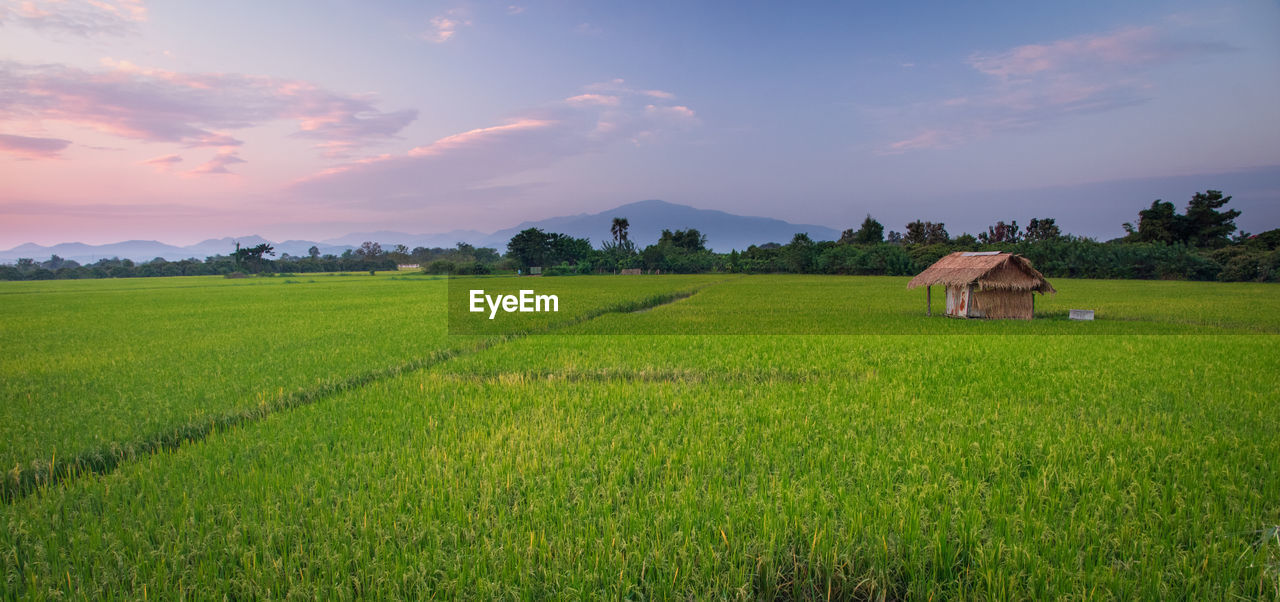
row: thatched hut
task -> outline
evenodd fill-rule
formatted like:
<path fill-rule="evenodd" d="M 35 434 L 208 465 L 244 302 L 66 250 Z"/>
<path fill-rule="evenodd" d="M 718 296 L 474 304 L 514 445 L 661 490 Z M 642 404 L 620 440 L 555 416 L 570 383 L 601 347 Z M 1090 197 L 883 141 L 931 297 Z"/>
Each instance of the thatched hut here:
<path fill-rule="evenodd" d="M 946 316 L 964 318 L 1032 319 L 1034 311 L 1034 293 L 1057 292 L 1025 257 L 1013 254 L 1000 252 L 954 252 L 942 258 L 908 282 L 908 289 L 926 286 L 927 315 L 931 315 L 931 285 L 942 285 L 946 287 Z"/>

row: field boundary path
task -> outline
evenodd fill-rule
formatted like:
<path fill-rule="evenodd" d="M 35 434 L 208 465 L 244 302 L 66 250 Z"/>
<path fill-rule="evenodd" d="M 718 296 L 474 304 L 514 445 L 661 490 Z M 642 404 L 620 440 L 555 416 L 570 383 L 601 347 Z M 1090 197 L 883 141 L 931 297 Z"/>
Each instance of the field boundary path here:
<path fill-rule="evenodd" d="M 422 357 L 285 393 L 252 407 L 203 418 L 173 427 L 132 442 L 113 442 L 64 459 L 53 455 L 46 464 L 39 460 L 28 462 L 26 467 L 19 465 L 8 471 L 0 488 L 0 500 L 8 504 L 84 475 L 109 474 L 125 463 L 199 442 L 214 433 L 227 431 L 259 421 L 271 415 L 318 402 L 342 393 L 441 364 L 455 358 L 481 352 L 506 342 L 530 335 L 550 333 L 612 313 L 631 313 L 673 303 L 690 297 L 702 290 L 725 281 L 721 279 L 682 290 L 607 305 L 539 328 L 513 333 L 487 336 L 474 344 L 460 348 L 438 350 Z"/>

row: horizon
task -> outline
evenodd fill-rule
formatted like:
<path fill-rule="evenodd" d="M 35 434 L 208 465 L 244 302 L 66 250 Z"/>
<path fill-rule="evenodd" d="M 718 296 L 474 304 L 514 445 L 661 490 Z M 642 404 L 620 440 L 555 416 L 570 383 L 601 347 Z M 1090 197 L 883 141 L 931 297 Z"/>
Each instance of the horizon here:
<path fill-rule="evenodd" d="M 1241 229 L 1257 233 L 1280 224 L 1280 35 L 1280 6 L 1245 2 L 1206 6 L 1191 2 L 973 8 L 934 3 L 923 10 L 893 6 L 789 7 L 660 3 L 639 6 L 464 2 L 337 5 L 221 3 L 211 6 L 68 0 L 64 2 L 0 2 L 0 76 L 12 85 L 0 101 L 0 247 L 141 240 L 183 246 L 251 231 L 269 240 L 328 240 L 359 232 L 446 233 L 461 229 L 489 233 L 553 217 L 592 214 L 645 199 L 844 230 L 870 214 L 893 231 L 914 218 L 945 223 L 952 234 L 977 233 L 999 220 L 1054 217 L 1065 232 L 1104 240 L 1122 235 L 1120 226 L 1159 197 L 1181 209 L 1194 193 L 1214 188 L 1234 197 Z"/>

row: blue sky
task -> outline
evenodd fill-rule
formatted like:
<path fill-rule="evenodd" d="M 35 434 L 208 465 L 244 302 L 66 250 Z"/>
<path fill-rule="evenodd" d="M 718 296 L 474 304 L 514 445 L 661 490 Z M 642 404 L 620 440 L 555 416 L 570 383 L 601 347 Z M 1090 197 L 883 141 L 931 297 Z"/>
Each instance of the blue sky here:
<path fill-rule="evenodd" d="M 1240 223 L 1254 232 L 1280 225 L 1280 10 L 1275 3 L 901 3 L 347 2 L 171 2 L 65 0 L 61 2 L 0 1 L 0 217 L 0 248 L 27 242 L 103 242 L 139 238 L 182 244 L 225 234 L 317 239 L 362 230 L 440 232 L 455 229 L 495 230 L 524 220 L 599 210 L 650 197 L 700 207 L 845 228 L 871 213 L 893 230 L 912 218 L 946 221 L 953 234 L 978 231 L 996 220 L 1053 216 L 1070 231 L 1108 239 L 1158 196 L 1182 205 L 1197 189 L 1224 188 L 1246 212 Z"/>

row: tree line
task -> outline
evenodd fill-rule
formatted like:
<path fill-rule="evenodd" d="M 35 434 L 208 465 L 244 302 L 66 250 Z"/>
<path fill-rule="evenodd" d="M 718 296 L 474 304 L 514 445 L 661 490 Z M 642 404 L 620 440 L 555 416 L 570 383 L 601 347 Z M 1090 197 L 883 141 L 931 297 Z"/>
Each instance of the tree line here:
<path fill-rule="evenodd" d="M 531 228 L 517 234 L 508 244 L 507 257 L 522 269 L 540 265 L 544 274 L 611 273 L 633 267 L 652 272 L 681 273 L 723 272 L 738 273 L 799 273 L 869 275 L 914 275 L 953 251 L 1006 251 L 1026 256 L 1046 276 L 1117 279 L 1169 279 L 1280 282 L 1280 228 L 1255 235 L 1239 231 L 1234 222 L 1241 212 L 1224 208 L 1232 198 L 1215 189 L 1194 195 L 1182 214 L 1170 203 L 1158 200 L 1140 213 L 1137 225 L 1124 223 L 1125 237 L 1105 242 L 1063 233 L 1053 217 L 1033 218 L 1024 228 L 1014 220 L 1001 220 L 976 235 L 965 233 L 952 238 L 944 223 L 914 219 L 900 231 L 886 231 L 881 223 L 868 214 L 858 229 L 845 229 L 837 241 L 814 241 L 805 233 L 797 233 L 787 244 L 767 243 L 725 253 L 709 251 L 706 236 L 695 229 L 662 231 L 657 243 L 641 249 L 629 241 L 627 219 L 614 218 L 609 239 L 594 249 L 588 240 Z"/>
<path fill-rule="evenodd" d="M 608 238 L 597 247 L 588 239 L 530 228 L 514 235 L 505 251 L 459 243 L 453 248 L 413 248 L 398 244 L 388 250 L 372 241 L 338 255 L 322 254 L 313 246 L 305 256 L 276 255 L 270 244 L 235 248 L 227 255 L 170 262 L 160 258 L 140 263 L 113 258 L 85 265 L 53 256 L 48 262 L 20 259 L 16 265 L 0 267 L 0 279 L 14 280 L 201 275 L 235 275 L 395 270 L 398 265 L 413 264 L 430 274 L 528 273 L 529 268 L 539 267 L 545 275 L 614 273 L 628 268 L 660 273 L 798 273 L 868 275 L 913 275 L 952 251 L 995 250 L 1022 254 L 1047 276 L 1056 277 L 1249 281 L 1280 281 L 1280 228 L 1255 235 L 1239 231 L 1234 222 L 1241 212 L 1224 208 L 1232 198 L 1213 190 L 1195 194 L 1181 214 L 1172 203 L 1157 200 L 1138 214 L 1137 224 L 1124 223 L 1124 237 L 1104 242 L 1063 233 L 1051 217 L 1031 219 L 1024 228 L 1015 220 L 999 221 L 976 235 L 965 233 L 952 238 L 943 223 L 913 219 L 901 231 L 889 230 L 868 214 L 858 229 L 845 229 L 837 241 L 814 241 L 805 233 L 797 233 L 787 244 L 767 243 L 719 254 L 707 248 L 707 237 L 696 229 L 662 230 L 657 242 L 642 249 L 629 238 L 630 224 L 625 217 L 613 218 Z"/>

